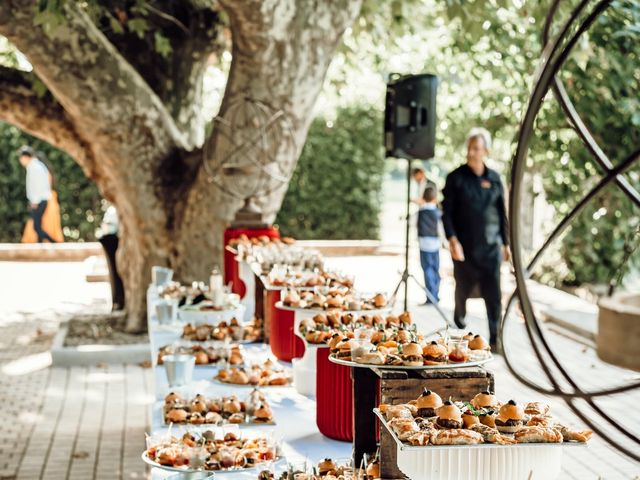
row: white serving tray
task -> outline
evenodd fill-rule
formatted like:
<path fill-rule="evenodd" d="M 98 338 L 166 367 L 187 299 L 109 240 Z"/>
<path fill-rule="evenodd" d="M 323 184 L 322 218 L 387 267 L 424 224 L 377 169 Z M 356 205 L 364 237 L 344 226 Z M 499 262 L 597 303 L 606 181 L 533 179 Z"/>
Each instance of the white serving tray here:
<path fill-rule="evenodd" d="M 438 445 L 416 446 L 407 445 L 401 442 L 378 408 L 373 411 L 397 444 L 397 464 L 399 469 L 412 480 L 554 480 L 561 474 L 563 447 L 575 448 L 587 446 L 583 443 L 568 442 L 558 443 L 530 443 L 507 445 L 486 444 L 470 445 Z"/>
<path fill-rule="evenodd" d="M 181 322 L 186 323 L 191 323 L 196 325 L 205 324 L 216 325 L 224 321 L 227 322 L 234 318 L 242 325 L 244 322 L 244 316 L 245 306 L 241 304 L 233 308 L 221 310 L 210 310 L 202 311 L 189 307 L 180 307 L 178 310 L 178 317 Z"/>
<path fill-rule="evenodd" d="M 483 365 L 483 364 L 493 360 L 493 356 L 491 355 L 485 359 L 474 361 L 458 363 L 450 363 L 439 365 L 406 366 L 402 365 L 381 365 L 365 364 L 352 361 L 348 361 L 336 358 L 332 355 L 330 355 L 329 360 L 334 363 L 346 366 L 360 368 L 375 368 L 385 370 L 442 370 L 471 367 Z"/>

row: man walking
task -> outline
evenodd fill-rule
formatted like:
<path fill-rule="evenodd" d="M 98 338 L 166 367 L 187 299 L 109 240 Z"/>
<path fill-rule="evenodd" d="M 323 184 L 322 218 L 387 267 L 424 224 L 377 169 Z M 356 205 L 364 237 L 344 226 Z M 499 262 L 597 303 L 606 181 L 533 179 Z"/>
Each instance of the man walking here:
<path fill-rule="evenodd" d="M 498 173 L 488 168 L 485 163 L 491 143 L 490 133 L 484 129 L 473 129 L 467 139 L 467 162 L 448 175 L 443 193 L 443 222 L 454 265 L 454 277 L 456 282 L 454 320 L 458 328 L 465 328 L 466 302 L 475 286 L 479 288 L 486 307 L 490 333 L 490 343 L 493 350 L 497 350 L 498 330 L 502 311 L 501 307 L 500 266 L 503 259 L 508 261 L 510 257 L 508 246 L 508 230 L 503 187 Z"/>
<path fill-rule="evenodd" d="M 49 176 L 49 171 L 42 161 L 39 160 L 31 148 L 25 146 L 20 149 L 19 160 L 21 164 L 26 170 L 26 191 L 30 206 L 30 211 L 33 222 L 34 229 L 37 235 L 38 242 L 48 241 L 55 244 L 55 240 L 42 228 L 42 218 L 52 194 Z"/>

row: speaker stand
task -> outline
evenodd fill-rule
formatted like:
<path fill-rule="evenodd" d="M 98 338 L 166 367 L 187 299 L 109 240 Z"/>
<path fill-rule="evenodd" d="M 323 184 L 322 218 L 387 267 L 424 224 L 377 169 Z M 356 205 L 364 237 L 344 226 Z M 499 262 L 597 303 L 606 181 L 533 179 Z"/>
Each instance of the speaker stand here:
<path fill-rule="evenodd" d="M 438 302 L 425 286 L 413 275 L 409 271 L 409 253 L 410 231 L 411 209 L 411 188 L 412 166 L 412 159 L 407 159 L 407 172 L 406 176 L 407 184 L 406 210 L 405 225 L 404 267 L 401 277 L 392 294 L 391 298 L 395 300 L 401 287 L 404 287 L 403 310 L 408 312 L 408 280 L 411 279 L 423 290 L 427 298 L 434 306 L 444 321 L 446 325 L 455 328 L 454 324 L 448 319 L 446 315 L 440 307 Z"/>

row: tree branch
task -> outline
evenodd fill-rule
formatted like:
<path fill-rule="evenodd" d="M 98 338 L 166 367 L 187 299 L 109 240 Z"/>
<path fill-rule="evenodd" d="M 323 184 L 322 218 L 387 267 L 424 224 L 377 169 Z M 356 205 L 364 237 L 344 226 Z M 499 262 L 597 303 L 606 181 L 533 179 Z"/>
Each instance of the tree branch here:
<path fill-rule="evenodd" d="M 95 163 L 90 151 L 78 135 L 63 109 L 49 93 L 39 96 L 35 92 L 33 87 L 36 77 L 31 73 L 0 66 L 0 119 L 16 126 L 25 131 L 46 141 L 54 146 L 63 150 L 73 157 L 80 165 L 89 179 L 94 176 Z"/>
<path fill-rule="evenodd" d="M 47 86 L 77 126 L 83 136 L 90 137 L 105 148 L 112 148 L 121 144 L 123 139 L 130 138 L 132 132 L 143 138 L 148 138 L 158 151 L 165 154 L 175 148 L 192 149 L 195 143 L 179 130 L 174 120 L 158 97 L 134 68 L 121 56 L 80 7 L 69 2 L 65 10 L 66 22 L 48 35 L 44 28 L 34 24 L 35 9 L 33 2 L 25 0 L 14 0 L 0 4 L 0 34 L 4 35 L 29 59 L 37 75 Z"/>

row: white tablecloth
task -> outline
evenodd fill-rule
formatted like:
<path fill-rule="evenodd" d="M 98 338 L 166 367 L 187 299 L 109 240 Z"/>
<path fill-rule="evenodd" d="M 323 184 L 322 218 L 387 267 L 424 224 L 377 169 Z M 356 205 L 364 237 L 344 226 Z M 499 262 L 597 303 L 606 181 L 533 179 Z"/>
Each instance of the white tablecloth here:
<path fill-rule="evenodd" d="M 323 436 L 316 427 L 316 408 L 315 401 L 300 394 L 292 387 L 268 387 L 263 389 L 273 410 L 276 426 L 258 426 L 244 427 L 243 431 L 259 431 L 266 434 L 272 434 L 277 438 L 282 440 L 283 453 L 289 461 L 298 461 L 307 458 L 316 463 L 324 458 L 345 458 L 350 456 L 352 447 L 350 443 L 334 441 Z M 194 371 L 194 383 L 188 387 L 193 393 L 201 393 L 213 396 L 224 396 L 234 394 L 243 399 L 252 390 L 248 387 L 216 384 L 210 381 L 216 372 L 216 367 L 196 367 Z M 152 323 L 150 327 L 150 337 L 152 345 L 167 344 L 180 338 L 180 331 L 171 332 Z M 250 362 L 266 359 L 270 354 L 269 346 L 264 344 L 244 345 L 245 355 Z M 154 370 L 155 376 L 156 397 L 159 401 L 170 391 L 163 366 L 155 366 Z M 156 403 L 152 408 L 152 434 L 166 431 L 167 427 L 163 423 L 160 404 Z M 241 473 L 226 473 L 217 475 L 231 480 L 256 478 L 257 471 Z M 164 479 L 172 473 L 153 468 L 152 479 Z M 157 356 L 157 348 L 152 355 Z M 290 368 L 290 364 L 283 364 Z"/>

